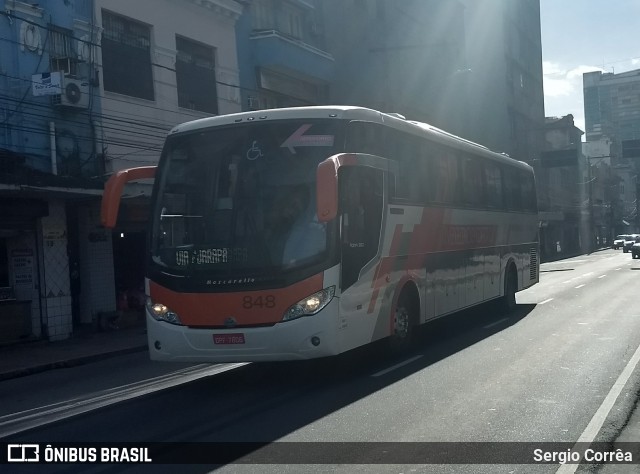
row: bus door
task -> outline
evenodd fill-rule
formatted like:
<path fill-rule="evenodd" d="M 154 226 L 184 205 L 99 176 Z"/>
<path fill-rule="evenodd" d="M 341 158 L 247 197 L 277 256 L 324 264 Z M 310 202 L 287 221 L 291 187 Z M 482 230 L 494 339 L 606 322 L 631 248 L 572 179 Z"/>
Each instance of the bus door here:
<path fill-rule="evenodd" d="M 339 181 L 342 263 L 341 288 L 343 292 L 355 283 L 366 264 L 376 256 L 380 242 L 382 217 L 383 213 L 383 171 L 366 167 L 356 166 L 342 169 L 339 175 Z"/>

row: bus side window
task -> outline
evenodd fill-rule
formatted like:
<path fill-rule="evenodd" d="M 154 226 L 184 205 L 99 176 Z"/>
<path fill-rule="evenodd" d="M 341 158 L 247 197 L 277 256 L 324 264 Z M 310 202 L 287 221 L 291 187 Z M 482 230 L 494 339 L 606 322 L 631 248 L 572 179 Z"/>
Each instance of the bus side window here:
<path fill-rule="evenodd" d="M 487 161 L 484 167 L 485 185 L 487 202 L 487 206 L 492 209 L 504 209 L 504 200 L 502 184 L 502 175 L 500 167 L 497 164 Z"/>
<path fill-rule="evenodd" d="M 420 171 L 420 143 L 417 138 L 409 134 L 392 130 L 387 134 L 386 141 L 386 151 L 384 156 L 397 161 L 399 169 L 396 181 L 395 193 L 391 194 L 391 197 L 403 199 L 413 202 L 421 202 L 422 187 L 424 186 L 423 177 Z"/>
<path fill-rule="evenodd" d="M 457 156 L 452 152 L 443 150 L 437 160 L 438 164 L 438 175 L 437 182 L 436 201 L 446 205 L 452 205 L 461 202 L 460 189 L 460 174 Z"/>
<path fill-rule="evenodd" d="M 503 175 L 505 194 L 507 209 L 510 210 L 518 211 L 523 209 L 523 207 L 520 184 L 518 178 L 518 170 L 505 167 Z"/>
<path fill-rule="evenodd" d="M 364 153 L 376 155 L 384 157 L 384 128 L 378 124 L 369 122 L 359 121 L 351 121 L 348 126 L 345 149 L 346 153 Z"/>
<path fill-rule="evenodd" d="M 524 210 L 535 212 L 537 211 L 537 202 L 535 190 L 535 184 L 533 175 L 529 173 L 523 171 L 519 171 L 519 176 L 522 187 L 522 194 L 523 206 Z"/>
<path fill-rule="evenodd" d="M 484 182 L 482 164 L 476 157 L 462 155 L 462 177 L 463 185 L 462 185 L 464 204 L 470 207 L 483 208 L 485 207 L 484 191 Z"/>

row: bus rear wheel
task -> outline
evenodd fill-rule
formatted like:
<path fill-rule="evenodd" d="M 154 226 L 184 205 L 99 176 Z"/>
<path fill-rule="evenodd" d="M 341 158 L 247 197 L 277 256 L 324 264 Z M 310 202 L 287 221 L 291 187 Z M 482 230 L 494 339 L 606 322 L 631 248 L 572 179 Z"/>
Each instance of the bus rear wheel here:
<path fill-rule="evenodd" d="M 502 301 L 502 308 L 505 313 L 508 314 L 512 313 L 516 308 L 516 296 L 515 296 L 517 289 L 517 274 L 512 263 L 507 269 L 505 274 L 504 291 L 504 295 Z"/>

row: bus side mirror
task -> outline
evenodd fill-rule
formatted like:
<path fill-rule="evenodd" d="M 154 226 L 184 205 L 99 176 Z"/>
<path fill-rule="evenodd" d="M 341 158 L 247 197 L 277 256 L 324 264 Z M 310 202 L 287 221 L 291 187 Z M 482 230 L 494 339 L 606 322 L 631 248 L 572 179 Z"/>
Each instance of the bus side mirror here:
<path fill-rule="evenodd" d="M 154 178 L 157 166 L 147 166 L 143 167 L 132 168 L 119 171 L 110 177 L 108 181 L 106 182 L 101 205 L 101 222 L 104 227 L 110 228 L 114 228 L 116 224 L 121 196 L 126 183 L 131 181 Z"/>
<path fill-rule="evenodd" d="M 316 209 L 318 221 L 325 223 L 331 221 L 337 216 L 338 210 L 338 168 L 335 161 L 330 158 L 319 164 L 317 169 L 316 184 Z"/>

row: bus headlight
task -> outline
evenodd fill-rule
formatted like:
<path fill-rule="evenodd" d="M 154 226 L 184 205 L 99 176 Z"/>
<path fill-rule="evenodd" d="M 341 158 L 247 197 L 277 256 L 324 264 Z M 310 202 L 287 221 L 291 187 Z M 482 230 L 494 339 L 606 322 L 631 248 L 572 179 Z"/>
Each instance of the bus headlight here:
<path fill-rule="evenodd" d="M 285 313 L 283 317 L 283 321 L 287 321 L 299 318 L 300 317 L 314 315 L 323 309 L 332 299 L 335 293 L 335 286 L 331 286 L 315 293 L 301 300 L 289 308 Z"/>
<path fill-rule="evenodd" d="M 173 324 L 180 325 L 182 324 L 177 314 L 171 310 L 163 304 L 159 303 L 154 303 L 150 298 L 146 298 L 146 303 L 147 309 L 153 318 L 159 321 L 164 321 Z"/>

